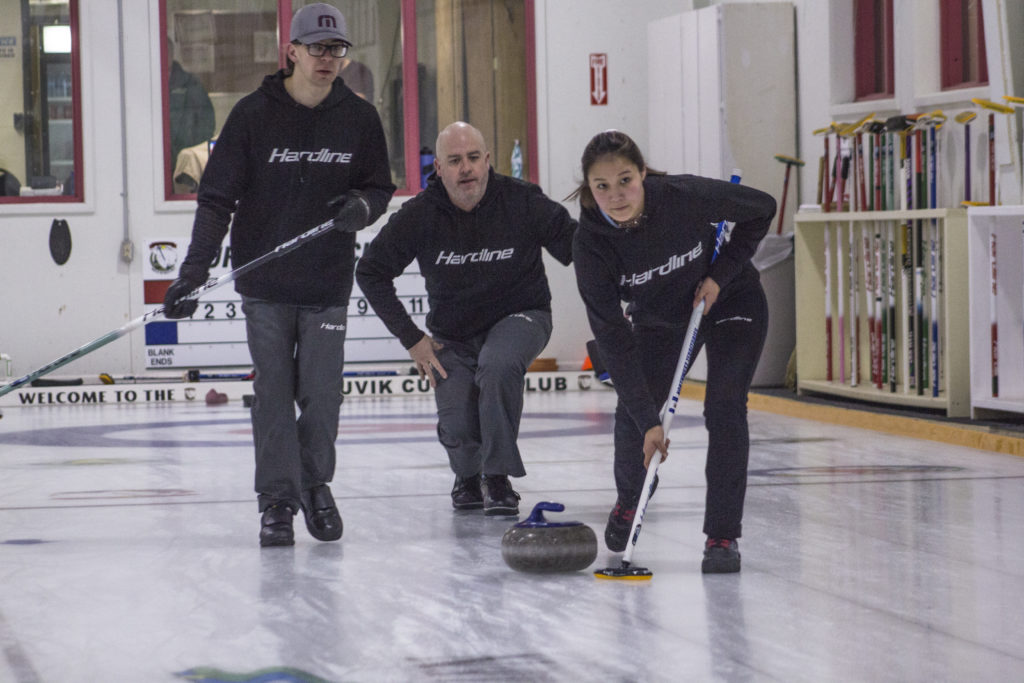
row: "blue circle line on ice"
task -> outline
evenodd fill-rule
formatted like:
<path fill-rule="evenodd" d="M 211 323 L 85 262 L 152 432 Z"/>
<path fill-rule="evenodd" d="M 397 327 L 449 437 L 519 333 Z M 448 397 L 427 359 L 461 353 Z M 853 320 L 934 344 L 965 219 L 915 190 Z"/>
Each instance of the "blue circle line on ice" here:
<path fill-rule="evenodd" d="M 227 440 L 223 439 L 180 438 L 175 435 L 187 427 L 193 435 L 198 428 L 215 428 L 223 432 L 227 428 L 251 425 L 250 418 L 243 418 L 91 425 L 0 433 L 0 444 L 61 447 L 122 448 L 235 447 L 252 442 L 247 431 L 244 438 Z M 432 415 L 342 415 L 337 443 L 343 445 L 375 444 L 384 441 L 391 443 L 432 443 L 436 441 L 436 418 Z M 568 437 L 611 433 L 614 417 L 612 413 L 590 412 L 539 413 L 524 413 L 520 439 Z M 676 416 L 678 427 L 703 425 L 702 417 Z M 411 427 L 421 427 L 422 433 L 405 435 L 395 434 L 401 420 Z M 369 422 L 394 421 L 387 428 L 371 429 Z M 147 435 L 136 438 L 124 436 L 124 432 L 141 432 Z M 545 427 L 536 425 L 540 421 L 554 421 L 562 423 Z M 346 429 L 358 430 L 360 437 L 345 435 Z M 165 430 L 172 431 L 171 435 L 159 436 Z"/>

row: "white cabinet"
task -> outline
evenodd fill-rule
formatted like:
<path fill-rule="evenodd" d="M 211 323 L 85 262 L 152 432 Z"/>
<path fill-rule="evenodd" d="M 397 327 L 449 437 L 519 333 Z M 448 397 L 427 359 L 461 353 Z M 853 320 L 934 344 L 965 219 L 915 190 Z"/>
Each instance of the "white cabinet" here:
<path fill-rule="evenodd" d="M 773 194 L 780 202 L 785 167 L 774 158 L 774 154 L 796 155 L 795 33 L 794 10 L 791 2 L 760 3 L 727 3 L 678 14 L 648 23 L 649 142 L 645 157 L 650 167 L 673 173 L 690 173 L 728 180 L 734 167 L 743 171 L 743 183 Z M 790 188 L 787 215 L 792 215 L 797 195 L 794 181 Z"/>
<path fill-rule="evenodd" d="M 672 173 L 687 173 L 728 180 L 733 169 L 741 169 L 743 183 L 772 194 L 781 205 L 785 167 L 773 157 L 777 154 L 796 155 L 795 33 L 794 8 L 790 2 L 720 4 L 667 17 L 648 24 L 649 142 L 644 152 L 649 167 Z M 770 326 L 764 352 L 754 380 L 754 386 L 781 386 L 793 345 L 791 261 L 779 266 L 763 280 L 779 280 L 768 292 Z M 782 232 L 789 233 L 798 195 L 794 173 L 788 193 Z M 702 381 L 706 379 L 706 362 L 703 349 L 694 362 L 688 377 Z M 771 232 L 776 232 L 778 218 L 772 221 Z"/>
<path fill-rule="evenodd" d="M 864 401 L 943 411 L 950 416 L 967 416 L 970 411 L 970 350 L 965 325 L 968 309 L 967 211 L 963 209 L 929 209 L 906 211 L 799 213 L 795 218 L 796 360 L 798 393 L 832 395 Z M 908 270 L 902 269 L 903 235 L 918 235 L 924 244 Z M 886 312 L 885 335 L 873 334 L 868 312 L 880 309 Z M 935 296 L 931 295 L 931 254 L 935 254 Z M 872 370 L 882 371 L 883 382 L 872 381 Z M 864 271 L 865 237 L 870 269 Z M 856 259 L 851 268 L 850 232 Z M 875 272 L 881 275 L 881 287 L 874 288 Z M 1019 311 L 1016 321 L 1018 336 L 1022 328 Z M 1021 278 L 1015 279 L 1019 303 Z M 826 313 L 831 313 L 831 334 Z M 972 312 L 972 336 L 975 326 Z M 936 237 L 933 250 L 931 235 Z"/>
<path fill-rule="evenodd" d="M 1024 206 L 971 207 L 968 211 L 969 302 L 970 315 L 965 321 L 969 337 L 971 373 L 971 416 L 975 418 L 993 416 L 999 413 L 1024 413 Z"/>

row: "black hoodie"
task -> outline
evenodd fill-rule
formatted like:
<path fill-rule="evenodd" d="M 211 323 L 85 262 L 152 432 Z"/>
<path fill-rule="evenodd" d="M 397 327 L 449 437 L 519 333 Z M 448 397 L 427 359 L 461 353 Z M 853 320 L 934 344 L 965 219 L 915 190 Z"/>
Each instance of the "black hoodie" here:
<path fill-rule="evenodd" d="M 693 299 L 701 279 L 711 277 L 721 288 L 716 304 L 720 304 L 742 288 L 759 286 L 759 275 L 750 260 L 769 227 L 776 208 L 775 199 L 760 190 L 719 180 L 689 175 L 648 175 L 644 181 L 644 211 L 646 218 L 642 227 L 627 230 L 611 224 L 598 209 L 583 209 L 573 251 L 577 282 L 601 355 L 622 401 L 642 432 L 661 423 L 658 413 L 666 397 L 652 397 L 645 383 L 630 321 L 624 317 L 621 302 L 626 301 L 633 326 L 686 328 L 693 309 Z M 736 222 L 725 245 L 712 265 L 716 225 L 722 220 Z"/>
<path fill-rule="evenodd" d="M 408 350 L 422 339 L 424 333 L 416 326 L 397 296 L 393 282 L 415 258 L 425 279 L 429 306 L 426 324 L 432 335 L 458 341 L 477 336 L 510 314 L 533 309 L 550 310 L 550 293 L 543 264 L 541 248 L 545 248 L 560 262 L 569 265 L 576 222 L 562 205 L 545 196 L 538 186 L 488 171 L 487 189 L 479 204 L 468 213 L 453 205 L 440 179 L 434 176 L 425 190 L 404 204 L 363 252 L 355 272 L 359 287 L 381 320 Z"/>
<path fill-rule="evenodd" d="M 259 88 L 234 106 L 216 142 L 198 189 L 198 204 L 190 247 L 181 269 L 182 275 L 205 275 L 231 223 L 231 264 L 237 268 L 336 215 L 338 209 L 327 202 L 353 188 L 362 192 L 370 205 L 370 223 L 383 214 L 396 187 L 392 183 L 383 128 L 376 110 L 336 78 L 328 97 L 313 109 L 299 104 L 285 91 L 283 71 L 267 76 Z M 353 282 L 355 236 L 334 230 L 303 247 L 254 269 L 236 280 L 236 290 L 241 294 L 274 302 L 301 305 L 347 305 Z"/>

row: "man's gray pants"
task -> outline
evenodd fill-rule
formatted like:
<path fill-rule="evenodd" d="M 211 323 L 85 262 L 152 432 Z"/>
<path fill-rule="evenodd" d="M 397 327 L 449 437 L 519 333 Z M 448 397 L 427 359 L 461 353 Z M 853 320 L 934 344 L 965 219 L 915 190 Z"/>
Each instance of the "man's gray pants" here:
<path fill-rule="evenodd" d="M 539 310 L 529 310 L 503 318 L 486 332 L 463 342 L 434 337 L 443 347 L 435 354 L 448 375 L 447 380 L 435 374 L 437 381 L 435 394 L 438 416 L 438 436 L 448 455 L 451 468 L 458 477 L 470 477 L 478 474 L 524 476 L 525 472 L 517 442 L 522 411 L 526 370 L 547 344 L 552 331 L 551 312 Z"/>
<path fill-rule="evenodd" d="M 316 307 L 273 303 L 243 296 L 248 345 L 255 370 L 253 403 L 251 413 L 255 451 L 255 486 L 261 511 L 276 503 L 287 502 L 297 509 L 312 488 L 331 481 L 335 470 L 336 454 L 335 447 L 343 385 L 344 346 L 347 323 L 347 306 Z"/>

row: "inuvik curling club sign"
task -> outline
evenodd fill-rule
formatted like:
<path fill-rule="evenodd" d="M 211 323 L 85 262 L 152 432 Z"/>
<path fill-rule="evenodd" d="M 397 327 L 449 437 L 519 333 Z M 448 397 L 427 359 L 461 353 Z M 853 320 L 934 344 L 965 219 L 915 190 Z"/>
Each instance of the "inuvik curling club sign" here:
<path fill-rule="evenodd" d="M 10 393 L 0 398 L 0 406 L 50 406 L 128 404 L 183 402 L 202 402 L 211 390 L 225 394 L 230 401 L 242 401 L 244 397 L 253 393 L 251 381 L 202 381 L 198 382 L 152 383 L 100 385 L 79 385 L 63 387 L 28 388 Z M 391 376 L 345 377 L 342 392 L 347 398 L 427 395 L 433 392 L 428 381 L 417 376 Z M 608 389 L 589 372 L 539 372 L 526 374 L 524 391 L 528 393 L 557 393 L 570 391 L 603 390 Z"/>

